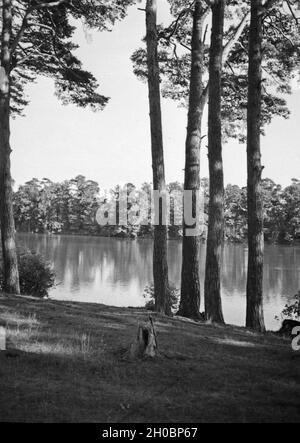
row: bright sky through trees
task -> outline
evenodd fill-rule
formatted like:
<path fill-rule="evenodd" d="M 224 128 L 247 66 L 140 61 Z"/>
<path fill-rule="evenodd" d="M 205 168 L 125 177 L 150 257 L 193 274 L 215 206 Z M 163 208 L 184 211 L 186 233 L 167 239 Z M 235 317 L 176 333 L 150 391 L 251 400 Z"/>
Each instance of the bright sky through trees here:
<path fill-rule="evenodd" d="M 103 112 L 96 113 L 73 106 L 62 106 L 54 95 L 54 88 L 51 80 L 43 79 L 28 88 L 28 92 L 31 102 L 25 111 L 26 117 L 13 120 L 12 143 L 13 152 L 12 163 L 12 175 L 18 186 L 33 177 L 41 178 L 45 177 L 59 181 L 82 174 L 91 179 L 98 181 L 101 187 L 109 188 L 119 183 L 132 182 L 138 185 L 145 181 L 151 181 L 150 132 L 148 113 L 148 97 L 147 85 L 137 80 L 132 71 L 131 55 L 141 44 L 141 39 L 145 33 L 145 20 L 144 13 L 137 10 L 137 5 L 130 8 L 128 17 L 122 22 L 117 24 L 111 33 L 85 32 L 79 24 L 76 37 L 80 47 L 78 54 L 86 69 L 90 69 L 100 82 L 100 93 L 111 97 L 111 101 Z M 300 88 L 295 85 L 295 89 L 288 102 L 292 113 L 290 120 L 275 118 L 262 141 L 263 162 L 265 166 L 264 175 L 284 185 L 288 184 L 293 177 L 299 177 L 300 156 L 299 152 L 300 118 Z M 186 133 L 187 111 L 169 100 L 163 100 L 163 114 L 167 181 L 183 181 L 184 151 Z M 231 140 L 224 148 L 225 182 L 245 185 L 246 169 L 246 147 Z M 159 21 L 168 20 L 168 5 L 166 0 L 160 0 Z M 201 176 L 208 176 L 207 153 L 204 142 L 202 153 Z"/>

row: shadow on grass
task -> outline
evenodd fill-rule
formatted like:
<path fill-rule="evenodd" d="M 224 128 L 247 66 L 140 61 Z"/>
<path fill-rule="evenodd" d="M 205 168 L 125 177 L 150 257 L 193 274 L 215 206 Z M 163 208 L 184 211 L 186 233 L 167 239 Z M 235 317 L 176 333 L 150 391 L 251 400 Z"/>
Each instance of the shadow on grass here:
<path fill-rule="evenodd" d="M 136 336 L 138 322 L 147 320 L 149 313 L 142 311 L 81 304 L 11 298 L 0 301 L 0 321 L 7 329 L 9 352 L 0 354 L 0 421 L 74 422 L 87 421 L 112 423 L 117 422 L 176 423 L 211 422 L 300 421 L 300 374 L 299 359 L 294 358 L 288 342 L 270 335 L 252 334 L 241 328 L 219 327 L 153 315 L 158 334 L 160 357 L 153 360 L 130 361 L 122 357 Z"/>

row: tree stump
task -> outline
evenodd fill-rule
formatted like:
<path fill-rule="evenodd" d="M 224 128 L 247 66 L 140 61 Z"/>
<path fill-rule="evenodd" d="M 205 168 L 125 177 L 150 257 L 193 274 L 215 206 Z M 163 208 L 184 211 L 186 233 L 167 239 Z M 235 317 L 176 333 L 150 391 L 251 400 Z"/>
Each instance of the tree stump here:
<path fill-rule="evenodd" d="M 131 346 L 130 353 L 131 358 L 138 358 L 149 357 L 154 358 L 157 354 L 157 341 L 154 326 L 152 319 L 151 318 L 149 323 L 139 324 L 138 329 L 136 340 Z"/>

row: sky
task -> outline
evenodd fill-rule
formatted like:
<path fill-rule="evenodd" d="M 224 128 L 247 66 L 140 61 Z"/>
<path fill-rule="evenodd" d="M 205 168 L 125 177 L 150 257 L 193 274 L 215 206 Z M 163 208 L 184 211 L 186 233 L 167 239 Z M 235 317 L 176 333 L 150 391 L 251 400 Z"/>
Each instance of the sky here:
<path fill-rule="evenodd" d="M 108 189 L 118 184 L 129 182 L 139 185 L 152 179 L 148 94 L 147 85 L 141 82 L 134 76 L 130 57 L 136 48 L 141 47 L 141 40 L 145 33 L 145 15 L 136 5 L 130 8 L 127 18 L 115 26 L 112 32 L 85 32 L 79 25 L 75 37 L 80 47 L 77 52 L 85 67 L 94 74 L 100 83 L 100 93 L 112 98 L 105 110 L 97 113 L 71 105 L 63 106 L 54 95 L 54 86 L 52 80 L 41 78 L 26 90 L 31 101 L 25 112 L 27 117 L 15 119 L 12 123 L 12 174 L 17 187 L 34 177 L 41 179 L 46 177 L 54 181 L 70 179 L 80 174 L 97 181 L 102 189 Z M 275 118 L 266 131 L 266 135 L 262 140 L 262 160 L 265 167 L 264 175 L 285 186 L 290 183 L 291 178 L 299 178 L 300 156 L 299 152 L 300 120 L 300 88 L 295 85 L 294 92 L 287 100 L 293 116 L 288 120 Z M 176 181 L 183 182 L 184 155 L 187 119 L 187 110 L 177 106 L 173 101 L 163 99 L 162 105 L 166 172 L 167 182 Z M 244 186 L 246 182 L 246 146 L 230 140 L 224 147 L 224 164 L 225 182 Z M 168 6 L 166 0 L 159 2 L 159 22 L 168 22 Z M 208 177 L 207 149 L 205 143 L 202 149 L 201 176 Z"/>

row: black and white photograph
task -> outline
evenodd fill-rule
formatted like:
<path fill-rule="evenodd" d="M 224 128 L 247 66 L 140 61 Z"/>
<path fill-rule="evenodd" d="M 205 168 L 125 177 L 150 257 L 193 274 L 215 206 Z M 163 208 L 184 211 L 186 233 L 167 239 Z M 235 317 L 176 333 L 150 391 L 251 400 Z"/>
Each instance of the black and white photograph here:
<path fill-rule="evenodd" d="M 203 423 L 300 423 L 300 0 L 0 0 L 0 424 L 92 424 L 93 434 L 85 436 L 86 441 L 165 439 L 201 440 Z"/>

